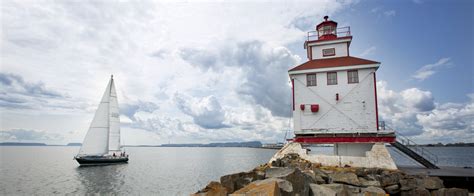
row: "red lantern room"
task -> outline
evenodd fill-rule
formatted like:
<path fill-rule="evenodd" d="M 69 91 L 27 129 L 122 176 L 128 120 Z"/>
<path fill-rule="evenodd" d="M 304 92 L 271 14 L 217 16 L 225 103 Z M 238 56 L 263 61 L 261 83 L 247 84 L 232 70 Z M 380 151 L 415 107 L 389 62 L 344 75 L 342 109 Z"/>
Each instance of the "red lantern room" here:
<path fill-rule="evenodd" d="M 316 29 L 318 33 L 318 39 L 321 40 L 327 40 L 336 39 L 337 37 L 337 31 L 336 33 L 337 26 L 337 22 L 336 22 L 329 20 L 328 21 L 328 16 L 324 16 L 325 21 L 322 22 L 316 26 Z"/>

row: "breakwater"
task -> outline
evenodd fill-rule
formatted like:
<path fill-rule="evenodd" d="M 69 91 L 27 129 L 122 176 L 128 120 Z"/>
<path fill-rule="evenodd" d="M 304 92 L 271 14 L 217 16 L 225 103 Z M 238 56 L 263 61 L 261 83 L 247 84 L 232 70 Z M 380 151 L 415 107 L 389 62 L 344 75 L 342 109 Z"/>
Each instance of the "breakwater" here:
<path fill-rule="evenodd" d="M 324 167 L 300 158 L 298 154 L 287 154 L 283 157 L 275 160 L 270 163 L 261 165 L 248 172 L 243 172 L 222 176 L 219 182 L 210 182 L 207 186 L 193 194 L 193 196 L 228 195 L 298 195 L 302 196 L 313 195 L 399 195 L 405 196 L 426 195 L 438 196 L 447 195 L 469 195 L 468 190 L 460 188 L 446 187 L 440 178 L 423 175 L 410 175 L 398 170 L 393 170 L 373 168 L 333 167 Z"/>

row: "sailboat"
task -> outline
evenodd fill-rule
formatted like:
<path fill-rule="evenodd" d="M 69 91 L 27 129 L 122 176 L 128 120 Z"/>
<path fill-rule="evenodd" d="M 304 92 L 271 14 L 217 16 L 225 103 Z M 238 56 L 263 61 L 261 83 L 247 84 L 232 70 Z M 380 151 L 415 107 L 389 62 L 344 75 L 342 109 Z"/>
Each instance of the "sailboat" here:
<path fill-rule="evenodd" d="M 113 78 L 113 74 L 104 92 L 103 96 L 94 116 L 79 152 L 74 158 L 80 165 L 99 165 L 103 164 L 126 163 L 128 160 L 128 155 L 122 152 L 120 142 L 120 124 L 118 102 Z"/>

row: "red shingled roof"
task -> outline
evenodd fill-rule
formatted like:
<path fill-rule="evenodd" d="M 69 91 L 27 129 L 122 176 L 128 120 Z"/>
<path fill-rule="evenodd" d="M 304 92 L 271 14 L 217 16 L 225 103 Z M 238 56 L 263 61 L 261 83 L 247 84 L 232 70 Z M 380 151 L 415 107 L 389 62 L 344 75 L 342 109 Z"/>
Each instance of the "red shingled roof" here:
<path fill-rule="evenodd" d="M 294 71 L 312 69 L 324 68 L 333 67 L 349 66 L 356 65 L 377 64 L 380 64 L 380 62 L 364 59 L 348 56 L 343 57 L 329 58 L 312 60 L 295 67 L 289 70 L 290 71 Z"/>

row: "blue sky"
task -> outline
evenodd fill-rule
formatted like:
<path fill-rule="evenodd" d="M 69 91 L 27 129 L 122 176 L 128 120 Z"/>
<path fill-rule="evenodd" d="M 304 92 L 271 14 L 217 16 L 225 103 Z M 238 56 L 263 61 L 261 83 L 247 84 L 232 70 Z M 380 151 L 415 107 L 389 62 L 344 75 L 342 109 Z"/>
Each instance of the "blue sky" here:
<path fill-rule="evenodd" d="M 474 142 L 474 94 L 473 64 L 474 6 L 472 1 L 306 1 L 295 2 L 279 1 L 186 2 L 152 1 L 130 2 L 88 1 L 82 2 L 58 1 L 32 2 L 7 0 L 2 3 L 1 65 L 0 74 L 1 141 L 14 141 L 56 143 L 81 142 L 85 134 L 110 75 L 114 73 L 121 111 L 123 141 L 127 144 L 187 143 L 260 140 L 264 142 L 281 141 L 291 119 L 290 92 L 287 70 L 307 60 L 303 44 L 306 32 L 312 30 L 327 15 L 341 26 L 351 26 L 353 38 L 350 50 L 351 55 L 382 62 L 382 67 L 377 71 L 380 115 L 391 127 L 421 143 L 465 141 Z"/>

